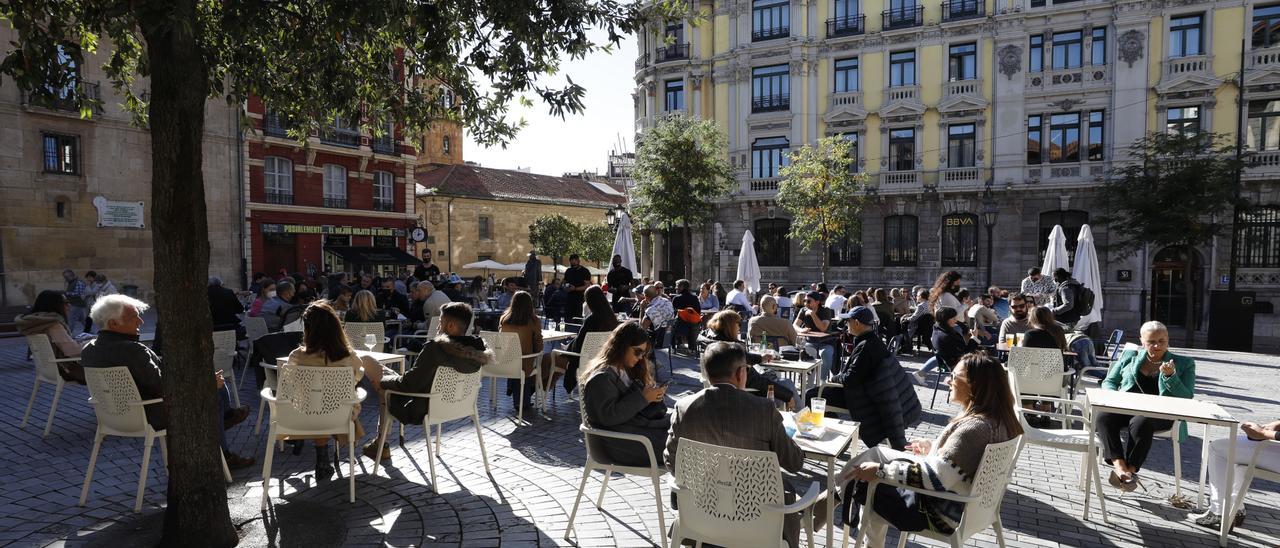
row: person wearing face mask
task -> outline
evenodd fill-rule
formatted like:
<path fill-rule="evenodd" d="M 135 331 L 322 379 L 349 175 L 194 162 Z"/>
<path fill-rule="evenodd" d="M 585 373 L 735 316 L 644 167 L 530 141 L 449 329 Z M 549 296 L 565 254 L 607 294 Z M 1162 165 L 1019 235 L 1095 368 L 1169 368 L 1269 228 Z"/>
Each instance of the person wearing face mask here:
<path fill-rule="evenodd" d="M 376 302 L 379 309 L 390 310 L 389 316 L 394 319 L 396 315 L 409 310 L 410 305 L 405 295 L 397 291 L 395 287 L 395 280 L 388 278 L 381 283 L 381 287 L 376 296 Z"/>
<path fill-rule="evenodd" d="M 276 284 L 268 278 L 264 278 L 258 287 L 257 295 L 248 312 L 248 316 L 255 317 L 261 316 L 264 305 L 277 295 Z"/>

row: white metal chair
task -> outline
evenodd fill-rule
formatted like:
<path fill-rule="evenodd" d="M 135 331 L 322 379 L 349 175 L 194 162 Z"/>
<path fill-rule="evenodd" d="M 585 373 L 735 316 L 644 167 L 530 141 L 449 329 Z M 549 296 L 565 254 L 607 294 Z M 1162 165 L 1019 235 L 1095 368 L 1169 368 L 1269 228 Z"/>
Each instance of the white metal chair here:
<path fill-rule="evenodd" d="M 1264 440 L 1256 444 L 1249 464 L 1244 474 L 1240 489 L 1232 501 L 1232 510 L 1223 512 L 1223 519 L 1233 519 L 1237 512 L 1244 508 L 1244 498 L 1248 492 L 1252 481 L 1257 478 L 1273 482 L 1280 482 L 1280 470 L 1270 470 L 1258 467 L 1258 461 L 1261 454 L 1267 447 L 1280 449 L 1280 441 L 1270 440 Z"/>
<path fill-rule="evenodd" d="M 575 353 L 565 349 L 552 349 L 553 363 L 555 363 L 554 357 L 562 355 L 579 358 L 579 368 L 586 366 L 585 362 L 595 358 L 603 348 L 609 337 L 612 332 L 592 332 L 579 335 L 585 337 L 580 348 L 580 352 Z M 557 366 L 554 372 L 562 375 L 566 373 L 564 369 Z M 554 387 L 550 387 L 550 394 L 554 401 L 556 392 Z"/>
<path fill-rule="evenodd" d="M 481 331 L 481 336 L 487 348 L 493 349 L 495 361 L 485 365 L 481 370 L 482 377 L 491 378 L 491 408 L 496 411 L 497 382 L 498 378 L 509 379 L 520 379 L 520 394 L 518 406 L 518 420 L 523 421 L 523 396 L 526 380 L 526 376 L 523 370 L 523 360 L 527 358 L 535 359 L 533 374 L 535 385 L 535 403 L 540 408 L 544 408 L 543 400 L 545 396 L 542 389 L 541 366 L 543 355 L 540 347 L 532 354 L 522 354 L 521 342 L 517 333 L 503 332 Z"/>
<path fill-rule="evenodd" d="M 241 406 L 238 390 L 238 385 L 234 368 L 235 357 L 238 354 L 236 332 L 235 330 L 214 331 L 212 335 L 214 346 L 214 363 L 215 371 L 220 371 L 226 382 L 226 386 L 232 397 L 232 402 L 235 407 Z"/>
<path fill-rule="evenodd" d="M 353 347 L 362 349 L 366 348 L 365 343 L 367 335 L 373 335 L 377 342 L 373 351 L 381 351 L 383 348 L 386 330 L 385 325 L 381 322 L 346 322 L 343 327 L 349 342 Z"/>
<path fill-rule="evenodd" d="M 677 452 L 673 489 L 678 505 L 677 515 L 673 524 L 672 545 L 679 546 L 687 539 L 724 546 L 777 546 L 788 548 L 788 543 L 782 538 L 785 515 L 802 512 L 801 524 L 806 528 L 807 546 L 814 546 L 810 507 L 820 499 L 821 488 L 817 482 L 811 483 L 806 492 L 793 503 L 785 504 L 783 484 L 776 453 L 724 447 L 681 438 Z"/>
<path fill-rule="evenodd" d="M 1023 396 L 1018 373 L 1011 369 L 1008 373 L 1010 386 L 1017 398 L 1014 404 L 1014 411 L 1023 430 L 1023 440 L 1025 444 L 1038 445 L 1081 454 L 1081 464 L 1077 486 L 1085 491 L 1084 513 L 1082 519 L 1088 520 L 1090 496 L 1096 493 L 1105 524 L 1110 523 L 1105 504 L 1105 500 L 1098 471 L 1096 466 L 1089 466 L 1090 460 L 1089 450 L 1090 440 L 1095 434 L 1087 403 L 1069 399 L 1037 396 L 1033 399 L 1047 401 L 1063 407 L 1062 412 L 1044 412 L 1027 410 L 1022 407 Z M 1029 413 L 1048 416 L 1062 421 L 1064 429 L 1042 429 L 1031 426 L 1024 416 Z M 1072 421 L 1082 423 L 1081 429 L 1070 428 Z M 1071 408 L 1080 409 L 1081 415 L 1071 415 Z M 1100 444 L 1096 447 L 1100 450 Z"/>
<path fill-rule="evenodd" d="M 348 460 L 349 502 L 355 502 L 355 482 L 354 475 L 356 439 L 352 414 L 354 407 L 366 397 L 365 390 L 356 387 L 352 369 L 345 367 L 321 367 L 289 365 L 279 371 L 277 389 L 263 388 L 260 395 L 270 406 L 269 436 L 264 458 L 262 477 L 262 509 L 266 509 L 269 497 L 270 476 L 275 442 L 285 436 L 310 437 L 321 437 L 339 434 L 347 434 Z"/>
<path fill-rule="evenodd" d="M 430 393 L 411 393 L 385 389 L 382 396 L 388 398 L 394 394 L 414 398 L 428 398 L 429 404 L 428 412 L 421 423 L 425 431 L 432 490 L 437 492 L 435 457 L 440 451 L 440 440 L 444 423 L 470 417 L 475 428 L 486 474 L 490 472 L 481 429 L 478 418 L 477 402 L 481 383 L 481 372 L 461 373 L 451 367 L 444 366 L 437 368 Z M 382 455 L 388 433 L 393 425 L 394 418 L 383 405 L 378 440 L 377 455 Z M 431 426 L 436 426 L 435 447 L 434 455 L 432 449 Z M 380 460 L 375 459 L 373 474 L 377 476 Z"/>
<path fill-rule="evenodd" d="M 928 490 L 887 480 L 878 480 L 868 483 L 866 504 L 862 508 L 856 546 L 861 548 L 864 538 L 870 538 L 869 534 L 883 534 L 890 525 L 873 511 L 876 488 L 881 484 L 918 492 L 934 498 L 956 501 L 965 505 L 960 524 L 950 536 L 930 531 L 903 532 L 900 536 L 899 548 L 904 547 L 910 534 L 947 542 L 957 548 L 974 535 L 993 526 L 998 547 L 1004 548 L 1003 530 L 1000 519 L 999 510 L 1021 447 L 1022 435 L 1004 442 L 988 445 L 972 481 L 972 486 L 968 495 Z M 846 523 L 844 527 L 844 546 L 848 545 L 849 527 Z"/>
<path fill-rule="evenodd" d="M 264 318 L 260 316 L 246 316 L 243 321 L 246 332 L 246 337 L 250 345 L 259 338 L 269 332 Z"/>
<path fill-rule="evenodd" d="M 595 503 L 597 510 L 603 505 L 603 499 L 611 475 L 616 472 L 626 475 L 650 477 L 654 490 L 662 548 L 668 548 L 665 520 L 665 507 L 662 500 L 662 490 L 660 480 L 666 473 L 665 467 L 655 462 L 650 462 L 648 466 L 639 467 L 614 464 L 606 455 L 603 449 L 604 439 L 624 440 L 641 444 L 649 455 L 655 454 L 649 438 L 641 435 L 616 432 L 594 428 L 588 424 L 584 401 L 579 396 L 578 401 L 582 421 L 580 427 L 586 452 L 586 459 L 583 473 L 564 535 L 565 540 L 569 539 L 572 532 L 577 510 L 584 492 L 587 480 L 593 470 L 600 470 L 604 473 L 599 494 Z M 581 392 L 583 388 L 580 383 L 577 389 Z"/>
<path fill-rule="evenodd" d="M 147 421 L 144 409 L 146 405 L 155 405 L 164 402 L 159 398 L 142 401 L 136 385 L 127 367 L 88 368 L 84 371 L 90 396 L 89 403 L 93 406 L 98 425 L 78 505 L 83 507 L 87 499 L 97 458 L 105 436 L 144 438 L 144 447 L 134 508 L 134 512 L 140 512 L 141 508 L 153 442 L 158 439 L 165 465 L 168 461 L 165 430 L 155 431 Z M 231 482 L 232 478 L 224 456 L 219 450 L 225 481 Z"/>
<path fill-rule="evenodd" d="M 20 427 L 25 428 L 38 393 L 41 382 L 53 384 L 55 389 L 42 437 L 47 437 L 51 429 L 53 423 L 60 397 L 66 382 L 59 373 L 57 363 L 77 362 L 80 358 L 57 358 L 49 338 L 43 334 L 27 335 L 26 337 L 31 353 L 35 368 L 35 374 L 32 392 L 21 423 Z"/>

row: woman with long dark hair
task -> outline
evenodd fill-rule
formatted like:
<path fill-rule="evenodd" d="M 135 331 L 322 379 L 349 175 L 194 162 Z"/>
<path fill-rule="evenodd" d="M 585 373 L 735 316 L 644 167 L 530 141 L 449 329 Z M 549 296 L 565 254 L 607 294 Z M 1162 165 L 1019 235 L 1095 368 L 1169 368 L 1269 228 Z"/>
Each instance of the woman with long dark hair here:
<path fill-rule="evenodd" d="M 47 336 L 57 358 L 72 358 L 81 356 L 82 346 L 69 334 L 68 315 L 71 306 L 63 292 L 54 290 L 44 290 L 38 294 L 28 313 L 15 317 L 15 325 L 20 333 L 27 336 L 32 335 L 43 334 Z M 65 362 L 57 364 L 60 375 L 65 381 L 85 384 L 83 369 L 78 362 Z"/>
<path fill-rule="evenodd" d="M 954 308 L 959 310 L 963 305 L 956 295 L 961 290 L 960 283 L 962 276 L 958 271 L 946 271 L 939 275 L 935 281 L 929 293 L 928 301 L 936 317 L 939 309 L 944 308 Z"/>
<path fill-rule="evenodd" d="M 380 364 L 371 357 L 360 358 L 354 351 L 336 314 L 326 300 L 311 303 L 302 313 L 303 331 L 303 344 L 289 354 L 287 362 L 280 370 L 280 385 L 289 382 L 291 366 L 346 367 L 351 369 L 357 383 L 361 377 L 368 377 L 375 390 L 379 390 L 382 371 Z M 331 462 L 337 457 L 328 450 L 329 436 L 314 438 L 316 455 L 315 476 L 318 480 L 329 480 L 335 470 Z M 359 419 L 359 406 L 355 405 L 352 411 L 356 440 L 348 440 L 346 435 L 333 435 L 340 447 L 350 443 L 357 443 L 365 434 Z M 335 455 L 343 454 L 340 448 Z"/>
<path fill-rule="evenodd" d="M 580 376 L 583 387 L 584 422 L 591 427 L 624 433 L 643 435 L 650 440 L 653 454 L 646 454 L 642 446 L 632 441 L 608 439 L 600 439 L 601 447 L 611 462 L 626 466 L 647 466 L 651 463 L 660 464 L 670 424 L 665 403 L 666 385 L 655 385 L 652 365 L 648 359 L 650 344 L 648 332 L 636 322 L 628 321 L 615 328 L 598 356 L 588 361 Z"/>
<path fill-rule="evenodd" d="M 499 331 L 516 333 L 520 341 L 522 355 L 529 355 L 542 352 L 543 348 L 541 321 L 536 313 L 532 296 L 527 291 L 517 291 L 513 296 L 509 307 L 502 315 L 499 321 Z M 532 395 L 536 391 L 533 379 L 525 379 L 525 393 L 516 397 L 522 398 L 526 408 L 530 407 Z M 526 377 L 532 375 L 535 366 L 536 358 L 524 358 L 522 365 Z M 518 379 L 507 379 L 507 395 L 516 395 L 521 384 Z M 518 409 L 520 401 L 512 401 Z"/>
<path fill-rule="evenodd" d="M 940 493 L 970 493 L 972 481 L 988 445 L 1005 442 L 1023 433 L 1014 413 L 1014 397 L 1004 369 L 999 361 L 983 353 L 970 353 L 959 360 L 949 381 L 951 400 L 962 408 L 935 440 L 914 439 L 904 452 L 881 446 L 871 448 L 850 461 L 841 474 L 842 480 L 849 482 L 845 489 L 845 523 L 857 527 L 861 505 L 865 503 L 869 481 L 885 479 Z M 930 530 L 949 535 L 958 527 L 963 516 L 964 504 L 880 483 L 874 495 L 875 512 L 901 532 Z M 885 529 L 866 531 L 874 546 L 883 546 Z"/>
<path fill-rule="evenodd" d="M 1031 329 L 1024 334 L 1021 346 L 1027 347 L 1054 348 L 1064 352 L 1068 349 L 1065 332 L 1061 326 L 1056 322 L 1051 311 L 1048 307 L 1035 307 L 1030 315 L 1029 322 Z"/>
<path fill-rule="evenodd" d="M 619 322 L 601 286 L 593 285 L 584 292 L 585 304 L 589 314 L 585 319 L 577 335 L 570 343 L 567 350 L 576 353 L 581 353 L 586 333 L 612 332 Z M 550 391 L 559 377 L 563 374 L 565 392 L 572 394 L 578 383 L 578 369 L 583 357 L 590 361 L 594 356 L 575 357 L 560 355 L 554 365 L 554 372 L 544 369 L 544 378 L 548 379 L 547 390 Z"/>

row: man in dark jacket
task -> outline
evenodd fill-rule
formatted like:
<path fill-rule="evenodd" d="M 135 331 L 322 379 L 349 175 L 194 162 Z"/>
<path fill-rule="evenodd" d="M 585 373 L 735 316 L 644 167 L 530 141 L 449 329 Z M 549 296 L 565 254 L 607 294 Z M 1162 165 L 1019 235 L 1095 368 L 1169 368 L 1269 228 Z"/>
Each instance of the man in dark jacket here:
<path fill-rule="evenodd" d="M 145 303 L 122 294 L 116 294 L 98 298 L 91 312 L 94 320 L 100 327 L 99 336 L 85 347 L 81 355 L 81 365 L 85 368 L 105 368 L 123 366 L 128 369 L 142 400 L 165 398 L 162 376 L 163 367 L 160 356 L 139 341 L 139 331 L 143 323 L 142 315 L 149 306 Z M 221 375 L 215 372 L 217 376 L 220 412 L 218 420 L 220 433 L 241 422 L 248 416 L 248 407 L 231 408 Z M 168 401 L 144 406 L 147 422 L 156 430 L 166 430 L 168 422 Z M 229 467 L 235 469 L 252 465 L 255 459 L 238 456 L 228 450 L 226 439 L 224 434 L 219 441 Z"/>
<path fill-rule="evenodd" d="M 483 366 L 493 361 L 493 353 L 486 349 L 483 339 L 465 334 L 473 315 L 471 307 L 465 303 L 452 302 L 441 307 L 440 325 L 441 335 L 425 344 L 412 367 L 401 377 L 385 367 L 380 384 L 382 390 L 412 393 L 431 393 L 437 372 L 442 367 L 449 367 L 463 374 L 476 373 Z M 389 413 L 402 423 L 411 424 L 421 424 L 429 411 L 429 399 L 389 393 L 383 400 Z M 364 454 L 374 459 L 378 452 L 377 441 L 365 447 Z M 383 449 L 383 460 L 389 459 L 389 450 Z M 389 426 L 380 422 L 379 433 Z"/>
<path fill-rule="evenodd" d="M 1070 272 L 1063 268 L 1058 268 L 1053 272 L 1053 277 L 1056 287 L 1051 299 L 1051 310 L 1056 321 L 1065 325 L 1069 331 L 1082 316 L 1079 304 L 1082 288 L 1082 284 L 1071 276 Z"/>
<path fill-rule="evenodd" d="M 634 277 L 634 273 L 622 263 L 622 257 L 619 255 L 614 255 L 612 259 L 611 268 L 607 275 L 606 280 L 609 287 L 609 291 L 612 297 L 611 302 L 614 306 L 616 311 L 618 301 L 629 294 L 632 283 Z"/>
<path fill-rule="evenodd" d="M 223 286 L 223 281 L 218 277 L 214 276 L 209 278 L 208 291 L 208 298 L 213 324 L 213 329 L 217 331 L 233 329 L 237 330 L 238 338 L 243 338 L 244 332 L 238 315 L 244 313 L 244 308 L 234 291 Z"/>
<path fill-rule="evenodd" d="M 522 275 L 524 287 L 535 295 L 542 278 L 541 262 L 538 258 L 535 251 L 530 251 Z"/>
<path fill-rule="evenodd" d="M 907 426 L 919 420 L 921 408 L 908 375 L 896 362 L 879 336 L 874 325 L 875 317 L 871 310 L 858 305 L 850 311 L 847 325 L 849 330 L 855 337 L 854 348 L 843 370 L 835 378 L 843 386 L 843 390 L 825 390 L 823 395 L 832 406 L 848 409 L 853 419 L 860 422 L 859 437 L 869 447 L 874 447 L 887 438 L 893 449 L 904 450 L 907 443 L 905 432 Z M 819 389 L 810 389 L 807 399 L 816 396 Z"/>

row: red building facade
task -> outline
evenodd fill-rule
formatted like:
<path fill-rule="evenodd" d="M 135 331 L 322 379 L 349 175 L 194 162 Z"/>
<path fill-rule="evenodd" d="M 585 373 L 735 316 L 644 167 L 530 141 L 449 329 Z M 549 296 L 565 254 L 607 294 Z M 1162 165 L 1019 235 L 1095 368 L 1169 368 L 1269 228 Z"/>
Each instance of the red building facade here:
<path fill-rule="evenodd" d="M 275 273 L 282 269 L 289 272 L 389 271 L 412 261 L 410 236 L 415 223 L 413 185 L 416 157 L 414 147 L 404 142 L 400 128 L 392 128 L 387 137 L 374 137 L 368 129 L 340 120 L 301 143 L 287 135 L 287 126 L 256 97 L 247 101 L 246 110 L 254 129 L 245 133 L 245 148 L 246 246 L 250 272 Z"/>

